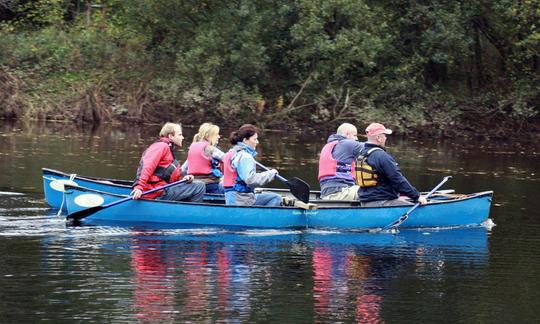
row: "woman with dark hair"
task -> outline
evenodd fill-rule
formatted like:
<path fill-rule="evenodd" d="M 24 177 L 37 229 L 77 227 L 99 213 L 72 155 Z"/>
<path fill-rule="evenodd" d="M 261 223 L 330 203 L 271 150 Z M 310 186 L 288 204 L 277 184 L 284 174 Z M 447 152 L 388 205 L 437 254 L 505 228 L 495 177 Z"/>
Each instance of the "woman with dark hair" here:
<path fill-rule="evenodd" d="M 253 189 L 263 186 L 274 179 L 275 176 L 278 172 L 274 168 L 268 171 L 257 173 L 256 168 L 255 157 L 257 153 L 255 149 L 258 143 L 258 129 L 253 125 L 249 124 L 245 124 L 236 131 L 232 132 L 229 139 L 231 143 L 234 147 L 223 157 L 224 169 L 224 182 L 226 205 L 251 206 L 251 205 L 268 206 L 279 206 L 281 203 L 281 196 L 274 193 L 265 193 L 255 194 Z"/>

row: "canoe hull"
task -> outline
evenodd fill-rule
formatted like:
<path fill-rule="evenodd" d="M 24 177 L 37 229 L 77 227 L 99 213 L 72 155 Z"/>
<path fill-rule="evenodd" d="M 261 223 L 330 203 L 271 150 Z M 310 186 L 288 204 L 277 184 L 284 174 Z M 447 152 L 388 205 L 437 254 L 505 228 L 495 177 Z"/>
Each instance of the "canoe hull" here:
<path fill-rule="evenodd" d="M 157 223 L 186 224 L 270 228 L 331 228 L 351 230 L 371 229 L 384 227 L 405 213 L 411 207 L 387 207 L 367 208 L 347 206 L 339 207 L 325 207 L 322 202 L 318 210 L 307 210 L 291 207 L 273 207 L 253 206 L 249 207 L 227 206 L 220 204 L 160 201 L 140 199 L 136 201 L 132 200 L 107 208 L 101 209 L 82 220 L 86 221 L 152 222 Z M 488 191 L 449 201 L 440 201 L 417 208 L 400 227 L 406 228 L 437 227 L 454 227 L 479 225 L 488 218 L 493 192 Z M 64 199 L 69 214 L 91 207 L 83 202 L 91 198 L 99 198 L 99 205 L 105 205 L 124 197 L 80 187 L 73 187 L 68 185 Z"/>
<path fill-rule="evenodd" d="M 128 181 L 110 179 L 90 178 L 73 175 L 50 169 L 42 168 L 43 188 L 46 201 L 52 208 L 60 209 L 61 207 L 66 212 L 65 202 L 63 202 L 64 184 L 70 184 L 105 192 L 122 195 L 128 195 L 132 190 L 130 185 L 128 185 Z"/>

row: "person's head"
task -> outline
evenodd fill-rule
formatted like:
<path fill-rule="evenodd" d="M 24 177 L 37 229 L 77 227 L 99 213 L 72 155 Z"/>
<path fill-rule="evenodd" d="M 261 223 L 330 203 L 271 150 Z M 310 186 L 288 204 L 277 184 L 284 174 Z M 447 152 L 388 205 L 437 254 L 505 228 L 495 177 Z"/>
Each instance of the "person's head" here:
<path fill-rule="evenodd" d="M 336 134 L 339 135 L 343 136 L 349 139 L 357 140 L 358 138 L 357 128 L 353 125 L 349 123 L 342 123 L 338 128 Z"/>
<path fill-rule="evenodd" d="M 386 135 L 392 134 L 392 130 L 388 129 L 383 125 L 379 123 L 371 123 L 366 129 L 366 135 L 368 139 L 368 142 L 371 143 L 384 147 L 386 142 Z"/>
<path fill-rule="evenodd" d="M 180 147 L 182 146 L 182 142 L 184 138 L 182 134 L 182 128 L 180 124 L 173 123 L 167 122 L 162 128 L 160 132 L 160 137 L 166 137 L 170 139 L 173 144 Z"/>
<path fill-rule="evenodd" d="M 193 142 L 206 141 L 210 143 L 210 145 L 216 146 L 218 142 L 220 137 L 219 132 L 219 127 L 211 123 L 203 123 L 200 127 L 197 134 L 194 137 Z"/>
<path fill-rule="evenodd" d="M 233 131 L 230 136 L 230 140 L 231 144 L 235 145 L 242 142 L 247 145 L 254 149 L 255 149 L 258 143 L 258 129 L 254 125 L 248 124 L 243 124 L 237 131 Z"/>

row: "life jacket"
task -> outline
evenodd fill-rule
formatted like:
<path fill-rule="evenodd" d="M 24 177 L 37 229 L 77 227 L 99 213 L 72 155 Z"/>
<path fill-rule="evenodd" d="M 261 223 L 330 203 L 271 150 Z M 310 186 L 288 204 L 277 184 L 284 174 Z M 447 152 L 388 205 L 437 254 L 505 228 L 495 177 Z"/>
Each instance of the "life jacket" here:
<path fill-rule="evenodd" d="M 253 189 L 248 186 L 239 176 L 237 170 L 232 167 L 232 160 L 236 154 L 243 149 L 234 149 L 234 148 L 226 153 L 223 158 L 224 171 L 223 184 L 225 191 L 235 191 L 243 193 L 248 193 L 253 192 Z"/>
<path fill-rule="evenodd" d="M 179 161 L 175 159 L 172 163 L 167 166 L 168 167 L 157 166 L 153 174 L 153 175 L 158 177 L 162 179 L 167 182 L 171 182 L 170 180 L 171 176 L 176 169 L 177 169 L 179 165 Z"/>
<path fill-rule="evenodd" d="M 223 178 L 223 185 L 225 189 L 226 190 L 232 188 L 234 185 L 238 176 L 236 169 L 233 169 L 231 163 L 232 159 L 237 152 L 238 151 L 232 150 L 230 150 L 224 155 L 222 160 L 223 162 L 224 175 Z"/>
<path fill-rule="evenodd" d="M 137 170 L 136 179 L 133 185 L 135 187 L 140 186 L 139 189 L 143 191 L 147 191 L 156 187 L 181 179 L 180 162 L 174 158 L 173 144 L 166 138 L 160 138 L 159 140 L 150 145 L 142 155 L 139 166 Z M 159 164 L 152 172 L 152 174 L 148 174 L 149 170 L 145 167 L 147 161 L 155 158 L 156 157 L 149 154 L 157 154 L 158 151 L 162 154 L 165 153 L 160 158 Z M 160 191 L 145 195 L 145 198 L 151 199 L 160 195 L 164 191 Z M 156 150 L 156 145 L 162 145 L 164 144 L 168 146 L 168 150 L 164 152 L 162 150 Z M 144 183 L 140 183 L 141 178 L 145 179 Z"/>
<path fill-rule="evenodd" d="M 188 152 L 187 160 L 188 164 L 187 173 L 193 175 L 208 175 L 212 173 L 212 158 L 207 156 L 204 152 L 206 148 L 209 144 L 207 141 L 202 141 L 198 142 L 195 142 L 190 145 Z"/>
<path fill-rule="evenodd" d="M 367 163 L 367 160 L 370 154 L 378 150 L 383 150 L 378 147 L 373 147 L 366 152 L 361 154 L 358 158 L 358 162 L 355 169 L 356 177 L 356 184 L 362 187 L 373 187 L 377 185 L 377 181 L 378 175 L 376 171 L 372 166 Z"/>
<path fill-rule="evenodd" d="M 323 148 L 320 155 L 319 161 L 319 165 L 318 180 L 320 181 L 324 179 L 329 177 L 338 178 L 354 181 L 355 179 L 355 175 L 354 171 L 356 167 L 355 160 L 350 163 L 344 161 L 340 161 L 333 158 L 332 153 L 335 147 L 338 143 L 340 142 L 336 140 L 326 144 Z"/>

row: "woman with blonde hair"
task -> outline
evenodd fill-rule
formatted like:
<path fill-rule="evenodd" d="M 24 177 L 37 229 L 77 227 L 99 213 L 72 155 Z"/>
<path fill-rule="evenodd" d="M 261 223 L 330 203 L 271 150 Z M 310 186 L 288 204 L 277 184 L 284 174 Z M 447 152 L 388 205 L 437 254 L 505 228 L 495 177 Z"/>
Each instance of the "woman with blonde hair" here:
<path fill-rule="evenodd" d="M 193 142 L 189 147 L 187 159 L 182 168 L 187 174 L 192 175 L 198 180 L 206 183 L 206 193 L 211 193 L 224 194 L 223 186 L 220 182 L 223 175 L 221 161 L 224 153 L 216 147 L 220 138 L 219 131 L 219 127 L 211 123 L 207 122 L 201 125 L 198 132 L 194 137 Z"/>

